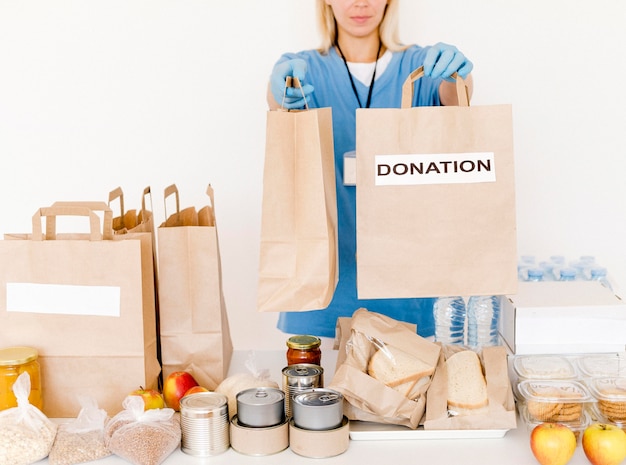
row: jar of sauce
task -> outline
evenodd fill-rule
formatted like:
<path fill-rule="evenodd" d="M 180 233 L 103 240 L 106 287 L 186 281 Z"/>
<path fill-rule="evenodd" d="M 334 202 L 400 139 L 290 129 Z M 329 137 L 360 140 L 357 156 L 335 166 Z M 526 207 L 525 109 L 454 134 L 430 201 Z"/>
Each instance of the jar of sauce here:
<path fill-rule="evenodd" d="M 287 353 L 287 365 L 305 364 L 309 364 L 321 366 L 321 351 L 320 347 L 321 343 L 321 339 L 315 336 L 305 335 L 297 335 L 289 338 L 286 343 L 288 348 Z"/>
<path fill-rule="evenodd" d="M 38 360 L 38 353 L 36 349 L 28 347 L 9 347 L 11 348 L 0 349 L 0 410 L 11 408 L 17 406 L 17 400 L 13 392 L 13 386 L 19 375 L 25 372 L 29 373 L 31 388 L 29 399 L 30 404 L 42 410 L 42 397 L 40 368 Z"/>

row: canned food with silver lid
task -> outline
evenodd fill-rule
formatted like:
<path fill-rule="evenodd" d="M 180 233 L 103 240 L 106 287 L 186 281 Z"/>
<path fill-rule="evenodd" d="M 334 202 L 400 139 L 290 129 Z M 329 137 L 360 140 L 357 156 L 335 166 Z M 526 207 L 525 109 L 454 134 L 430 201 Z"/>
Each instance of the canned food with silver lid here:
<path fill-rule="evenodd" d="M 229 426 L 228 399 L 225 395 L 213 392 L 201 392 L 183 397 L 180 402 L 180 408 L 182 437 L 181 450 L 190 455 L 202 457 L 216 455 L 226 451 L 230 447 Z"/>
<path fill-rule="evenodd" d="M 243 390 L 236 395 L 238 420 L 241 425 L 252 427 L 271 427 L 283 423 L 285 418 L 285 396 L 284 392 L 276 388 L 268 387 L 260 387 Z"/>
<path fill-rule="evenodd" d="M 296 426 L 303 429 L 312 430 L 328 430 L 333 429 L 341 425 L 343 418 L 343 395 L 336 391 L 329 389 L 311 389 L 294 395 L 292 405 L 293 419 Z"/>
<path fill-rule="evenodd" d="M 292 417 L 291 405 L 293 396 L 298 393 L 310 389 L 323 387 L 323 369 L 320 365 L 306 364 L 296 364 L 287 366 L 283 370 L 283 390 L 286 396 L 285 401 L 285 409 L 287 417 Z"/>

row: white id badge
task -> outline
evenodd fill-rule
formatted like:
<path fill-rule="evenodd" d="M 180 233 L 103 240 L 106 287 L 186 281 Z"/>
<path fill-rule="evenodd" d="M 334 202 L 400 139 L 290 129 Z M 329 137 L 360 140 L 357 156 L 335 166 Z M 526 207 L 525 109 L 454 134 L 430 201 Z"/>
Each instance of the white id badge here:
<path fill-rule="evenodd" d="M 356 186 L 356 181 L 357 177 L 356 172 L 356 151 L 351 151 L 344 153 L 343 179 L 343 184 L 346 186 Z"/>

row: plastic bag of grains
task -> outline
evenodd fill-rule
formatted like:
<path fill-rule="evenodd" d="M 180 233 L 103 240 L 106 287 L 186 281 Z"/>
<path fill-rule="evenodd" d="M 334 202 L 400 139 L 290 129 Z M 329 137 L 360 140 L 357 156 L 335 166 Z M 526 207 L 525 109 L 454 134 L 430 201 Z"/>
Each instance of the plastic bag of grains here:
<path fill-rule="evenodd" d="M 181 440 L 181 430 L 179 416 L 170 408 L 144 410 L 144 402 L 141 396 L 127 396 L 123 403 L 124 409 L 112 418 L 105 427 L 105 443 L 111 452 L 121 457 L 134 465 L 157 465 L 164 461 L 171 453 L 179 447 Z"/>
<path fill-rule="evenodd" d="M 47 457 L 56 436 L 57 426 L 51 421 L 37 408 L 29 403 L 29 397 L 31 386 L 29 373 L 25 372 L 19 375 L 13 386 L 13 392 L 17 400 L 17 407 L 10 408 L 0 412 L 0 465 L 28 465 Z"/>
<path fill-rule="evenodd" d="M 48 460 L 50 465 L 72 465 L 92 461 L 106 457 L 112 454 L 105 444 L 104 435 L 104 429 L 108 416 L 106 411 L 99 408 L 96 400 L 87 396 L 79 396 L 78 400 L 81 408 L 77 417 L 70 422 L 59 425 L 55 440 L 49 454 Z"/>

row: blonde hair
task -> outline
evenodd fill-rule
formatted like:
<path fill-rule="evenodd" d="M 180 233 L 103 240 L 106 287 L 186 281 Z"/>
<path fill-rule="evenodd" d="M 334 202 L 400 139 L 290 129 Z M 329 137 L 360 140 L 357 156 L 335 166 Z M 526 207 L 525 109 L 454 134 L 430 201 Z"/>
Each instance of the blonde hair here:
<path fill-rule="evenodd" d="M 398 28 L 399 0 L 388 0 L 385 12 L 379 28 L 379 33 L 381 41 L 385 48 L 391 51 L 399 51 L 408 47 L 402 44 L 399 39 Z M 327 53 L 334 44 L 337 32 L 336 20 L 331 6 L 326 3 L 325 0 L 317 0 L 317 12 L 318 26 L 322 39 L 322 43 L 318 50 L 322 53 Z"/>

